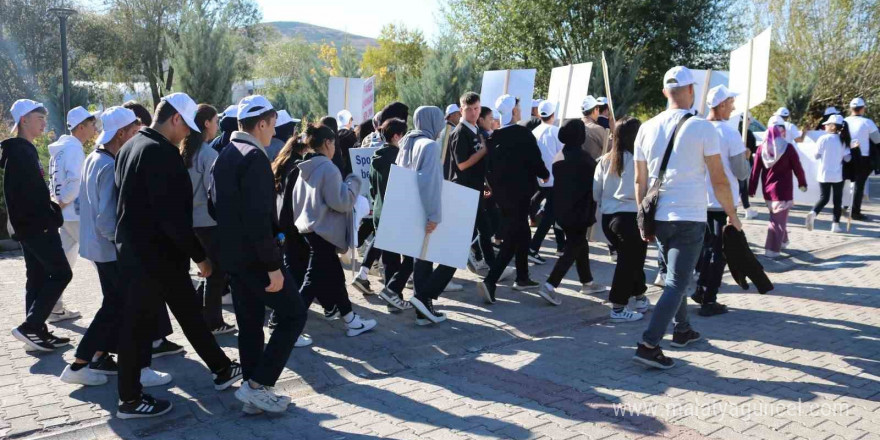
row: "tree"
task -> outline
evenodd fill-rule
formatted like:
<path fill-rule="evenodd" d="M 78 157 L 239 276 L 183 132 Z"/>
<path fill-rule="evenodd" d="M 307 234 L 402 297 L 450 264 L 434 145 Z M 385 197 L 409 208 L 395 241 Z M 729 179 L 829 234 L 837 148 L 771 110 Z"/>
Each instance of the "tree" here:
<path fill-rule="evenodd" d="M 205 0 L 194 0 L 182 16 L 178 42 L 173 44 L 174 54 L 173 65 L 178 73 L 179 80 L 175 89 L 188 93 L 196 102 L 210 103 L 222 108 L 229 102 L 235 71 L 229 67 L 235 65 L 236 52 L 234 51 L 226 18 L 226 11 L 210 10 Z"/>
<path fill-rule="evenodd" d="M 364 53 L 361 63 L 361 68 L 366 76 L 375 75 L 377 83 L 375 101 L 379 109 L 398 98 L 397 78 L 403 77 L 418 76 L 424 64 L 427 45 L 420 30 L 409 30 L 405 26 L 390 24 L 383 27 L 377 41 L 378 47 L 368 47 Z"/>
<path fill-rule="evenodd" d="M 477 90 L 480 84 L 481 76 L 476 58 L 460 51 L 454 37 L 450 35 L 440 37 L 434 48 L 428 50 L 423 69 L 411 75 L 398 76 L 396 87 L 400 101 L 406 104 L 413 109 L 421 105 L 434 105 L 442 108 L 451 103 L 457 103 L 461 95 L 467 91 Z"/>

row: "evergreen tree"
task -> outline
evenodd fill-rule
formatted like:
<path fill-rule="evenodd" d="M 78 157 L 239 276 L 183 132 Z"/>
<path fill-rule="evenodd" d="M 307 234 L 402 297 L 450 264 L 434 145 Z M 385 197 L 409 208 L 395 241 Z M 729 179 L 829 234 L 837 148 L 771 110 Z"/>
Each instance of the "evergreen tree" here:
<path fill-rule="evenodd" d="M 458 103 L 459 97 L 467 91 L 478 91 L 481 84 L 482 73 L 476 59 L 472 56 L 462 52 L 452 36 L 445 36 L 440 38 L 433 49 L 429 50 L 420 75 L 414 74 L 397 77 L 397 89 L 400 101 L 406 104 L 412 109 L 422 105 L 433 105 L 442 108 L 452 103 Z"/>
<path fill-rule="evenodd" d="M 188 93 L 196 102 L 213 104 L 219 108 L 225 107 L 230 100 L 231 89 L 234 79 L 235 52 L 229 35 L 230 31 L 224 20 L 222 12 L 210 9 L 204 0 L 194 0 L 183 13 L 178 41 L 174 45 L 174 55 L 173 62 L 178 78 L 175 89 Z"/>

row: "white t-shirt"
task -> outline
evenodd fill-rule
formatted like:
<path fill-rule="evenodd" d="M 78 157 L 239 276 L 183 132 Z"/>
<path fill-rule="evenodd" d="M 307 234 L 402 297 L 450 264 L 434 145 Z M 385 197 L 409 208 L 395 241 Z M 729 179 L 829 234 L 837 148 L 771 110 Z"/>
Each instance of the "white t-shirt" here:
<path fill-rule="evenodd" d="M 844 158 L 851 156 L 849 149 L 844 146 L 838 134 L 826 133 L 817 139 L 817 150 L 816 157 L 819 161 L 817 181 L 823 183 L 834 183 L 843 181 L 843 166 Z"/>
<path fill-rule="evenodd" d="M 850 116 L 844 119 L 847 123 L 853 140 L 858 140 L 862 157 L 863 156 L 869 156 L 870 140 L 870 134 L 873 132 L 878 130 L 878 128 L 873 121 L 863 116 Z"/>
<path fill-rule="evenodd" d="M 744 153 L 746 149 L 742 141 L 741 135 L 732 127 L 724 121 L 709 121 L 715 128 L 719 135 L 720 145 L 719 143 L 721 157 L 725 173 L 728 179 L 731 189 L 731 194 L 739 194 L 739 183 L 731 169 L 730 162 L 730 158 Z M 708 170 L 705 175 L 707 188 L 708 202 L 709 209 L 719 209 L 723 208 L 715 196 Z M 740 197 L 734 196 L 733 199 L 736 207 L 739 204 Z"/>
<path fill-rule="evenodd" d="M 536 139 L 541 153 L 541 156 L 545 166 L 551 173 L 549 179 L 546 183 L 538 178 L 538 184 L 542 187 L 552 187 L 554 182 L 552 171 L 552 166 L 555 156 L 562 150 L 563 144 L 558 140 L 559 127 L 542 122 L 539 126 L 535 128 L 532 132 Z"/>
<path fill-rule="evenodd" d="M 798 127 L 794 124 L 786 121 L 784 124 L 786 132 L 785 138 L 788 143 L 792 144 L 796 144 L 795 139 L 801 136 L 801 132 Z"/>
<path fill-rule="evenodd" d="M 719 137 L 713 125 L 704 119 L 692 116 L 684 125 L 673 148 L 661 188 L 657 213 L 655 217 L 656 221 L 686 221 L 705 222 L 707 218 L 706 175 L 707 170 L 704 157 L 720 154 Z M 663 112 L 643 124 L 640 128 L 635 141 L 635 161 L 647 162 L 650 178 L 649 187 L 657 177 L 668 142 L 679 121 L 688 111 L 679 109 L 671 109 Z"/>

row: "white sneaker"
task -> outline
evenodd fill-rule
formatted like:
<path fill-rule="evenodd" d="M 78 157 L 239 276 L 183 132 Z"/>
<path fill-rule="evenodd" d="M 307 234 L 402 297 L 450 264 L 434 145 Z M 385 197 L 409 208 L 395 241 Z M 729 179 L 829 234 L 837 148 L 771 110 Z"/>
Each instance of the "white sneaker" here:
<path fill-rule="evenodd" d="M 632 311 L 625 307 L 621 312 L 616 312 L 612 309 L 610 316 L 610 322 L 630 322 L 637 321 L 642 319 L 644 315 L 641 313 Z"/>
<path fill-rule="evenodd" d="M 515 278 L 516 274 L 516 268 L 514 267 L 506 267 L 502 272 L 498 279 L 498 282 L 505 281 Z"/>
<path fill-rule="evenodd" d="M 48 317 L 47 322 L 54 323 L 66 320 L 75 319 L 81 317 L 81 313 L 77 311 L 69 310 L 62 308 L 60 312 L 53 311 Z"/>
<path fill-rule="evenodd" d="M 94 372 L 86 365 L 76 371 L 72 370 L 71 366 L 67 364 L 60 377 L 61 381 L 70 384 L 79 384 L 89 386 L 104 385 L 108 380 L 105 375 Z"/>
<path fill-rule="evenodd" d="M 158 372 L 148 367 L 146 367 L 141 370 L 140 380 L 142 387 L 151 387 L 164 385 L 170 383 L 172 380 L 172 376 L 168 373 Z"/>
<path fill-rule="evenodd" d="M 371 330 L 376 327 L 377 321 L 373 319 L 363 319 L 357 314 L 353 312 L 349 312 L 353 315 L 350 321 L 346 321 L 347 336 L 352 337 L 357 336 L 363 333 Z"/>
<path fill-rule="evenodd" d="M 648 311 L 651 305 L 650 299 L 645 296 L 644 299 L 635 299 L 634 303 L 636 311 L 643 314 Z"/>
<path fill-rule="evenodd" d="M 658 273 L 653 283 L 653 285 L 660 287 L 665 287 L 665 277 L 662 273 Z"/>
<path fill-rule="evenodd" d="M 313 340 L 308 335 L 302 334 L 298 337 L 298 338 L 294 345 L 296 348 L 300 348 L 309 346 L 313 344 Z"/>
<path fill-rule="evenodd" d="M 844 232 L 840 224 L 836 222 L 834 223 L 832 223 L 831 230 L 832 233 L 840 233 Z"/>
<path fill-rule="evenodd" d="M 251 388 L 250 383 L 246 381 L 235 391 L 235 397 L 246 405 L 249 404 L 252 406 L 243 408 L 244 411 L 250 414 L 257 413 L 252 410 L 256 409 L 268 412 L 279 413 L 284 412 L 287 408 L 287 403 L 274 393 L 267 387 L 262 387 L 257 389 Z"/>
<path fill-rule="evenodd" d="M 781 253 L 765 249 L 765 250 L 764 255 L 769 258 L 775 258 L 781 255 L 779 254 Z"/>
<path fill-rule="evenodd" d="M 808 231 L 812 231 L 814 228 L 814 224 L 816 217 L 816 215 L 814 211 L 810 211 L 806 216 L 805 222 L 805 226 Z"/>
<path fill-rule="evenodd" d="M 786 241 L 782 243 L 781 248 L 784 250 L 789 248 L 790 242 L 788 241 Z"/>
<path fill-rule="evenodd" d="M 548 283 L 544 282 L 541 286 L 538 293 L 541 297 L 551 304 L 557 306 L 561 305 L 562 301 L 559 299 L 554 287 Z"/>
<path fill-rule="evenodd" d="M 582 284 L 580 292 L 582 294 L 586 294 L 599 293 L 607 290 L 607 286 L 601 284 L 594 281 Z"/>
<path fill-rule="evenodd" d="M 447 285 L 443 292 L 456 292 L 463 291 L 464 289 L 463 285 L 455 283 L 451 281 L 447 284 Z"/>
<path fill-rule="evenodd" d="M 758 213 L 755 209 L 749 208 L 750 209 L 746 209 L 745 215 L 745 219 L 753 219 L 757 217 Z"/>
<path fill-rule="evenodd" d="M 232 305 L 233 303 L 232 296 L 231 298 L 231 293 L 226 293 L 228 294 L 223 295 L 221 299 L 221 301 L 222 305 Z"/>

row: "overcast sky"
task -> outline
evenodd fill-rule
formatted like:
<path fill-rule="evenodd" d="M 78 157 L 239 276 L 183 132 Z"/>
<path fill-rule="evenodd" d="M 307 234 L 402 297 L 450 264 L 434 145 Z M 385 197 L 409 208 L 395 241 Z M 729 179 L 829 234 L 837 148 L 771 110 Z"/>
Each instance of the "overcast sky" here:
<path fill-rule="evenodd" d="M 439 2 L 444 0 L 337 0 L 328 2 L 311 0 L 255 0 L 262 8 L 264 21 L 297 21 L 336 29 L 355 34 L 374 38 L 378 36 L 383 25 L 391 23 L 401 23 L 412 29 L 420 29 L 429 42 L 437 32 L 437 18 L 439 18 Z"/>

